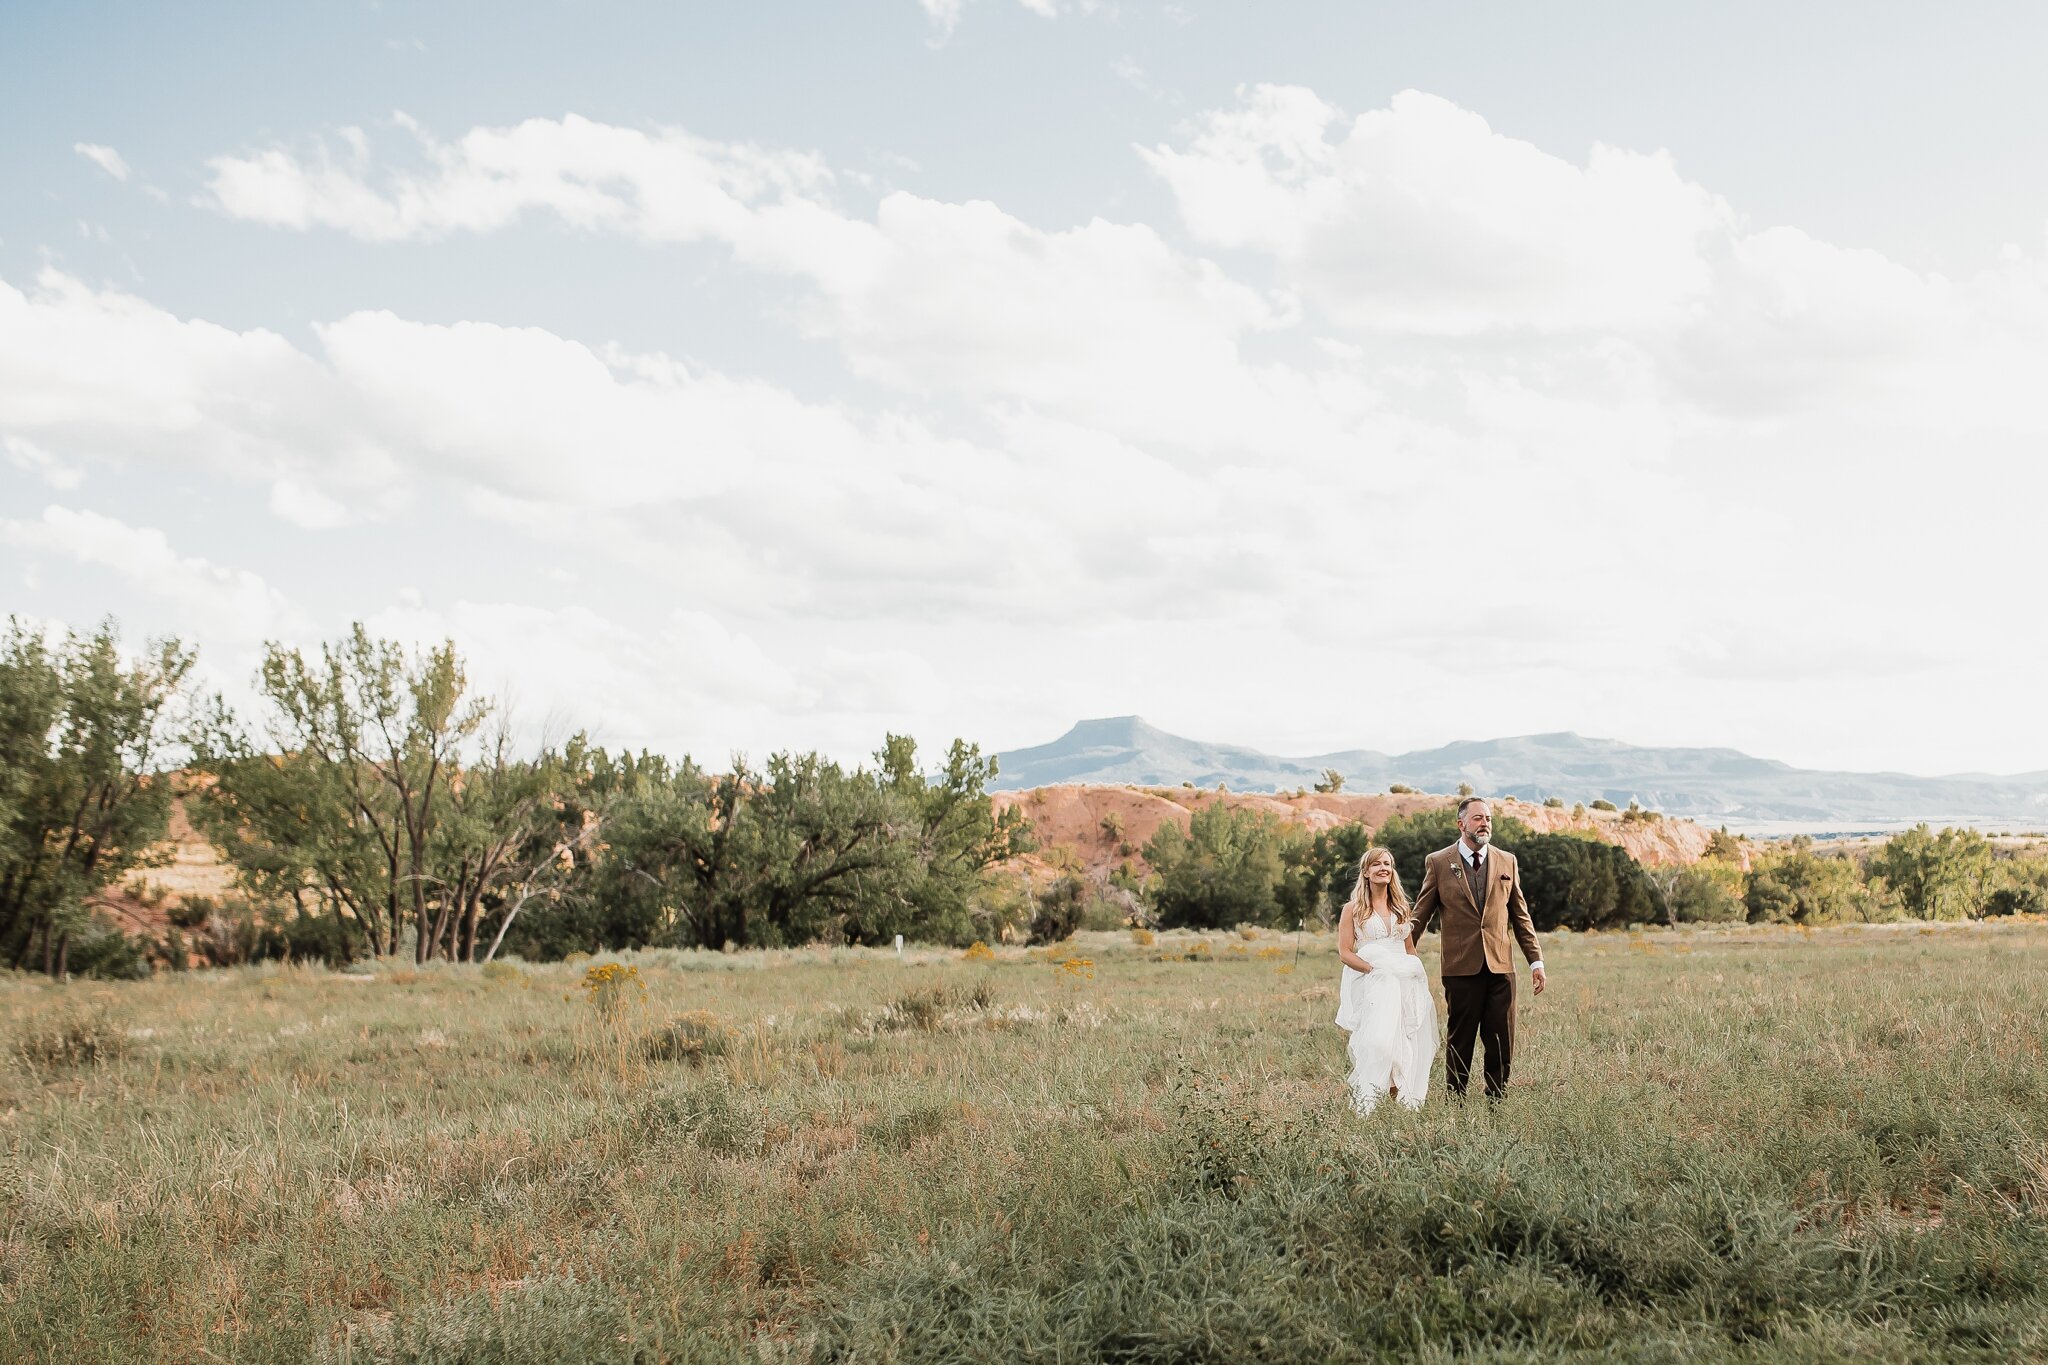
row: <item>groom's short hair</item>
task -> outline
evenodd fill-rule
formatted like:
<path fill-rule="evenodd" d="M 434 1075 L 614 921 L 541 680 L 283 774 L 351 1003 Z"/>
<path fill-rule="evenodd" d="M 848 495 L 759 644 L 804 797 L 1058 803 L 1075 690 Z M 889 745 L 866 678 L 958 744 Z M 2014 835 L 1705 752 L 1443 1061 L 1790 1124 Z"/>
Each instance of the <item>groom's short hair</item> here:
<path fill-rule="evenodd" d="M 1463 798 L 1459 801 L 1456 810 L 1457 817 L 1461 819 L 1470 804 L 1486 802 L 1487 798 L 1477 795 L 1471 795 Z"/>

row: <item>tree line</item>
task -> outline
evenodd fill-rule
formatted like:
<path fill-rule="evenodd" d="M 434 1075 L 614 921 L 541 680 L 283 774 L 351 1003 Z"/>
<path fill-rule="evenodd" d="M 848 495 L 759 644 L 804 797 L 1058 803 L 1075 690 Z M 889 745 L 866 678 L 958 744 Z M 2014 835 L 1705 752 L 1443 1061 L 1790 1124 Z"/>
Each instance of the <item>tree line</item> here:
<path fill-rule="evenodd" d="M 453 644 L 413 652 L 358 627 L 313 654 L 273 644 L 260 665 L 260 715 L 239 717 L 220 698 L 192 696 L 193 651 L 170 639 L 125 656 L 111 624 L 55 642 L 11 619 L 0 645 L 0 963 L 53 975 L 141 975 L 150 952 L 169 966 L 285 958 L 344 963 L 365 957 L 466 962 L 657 946 L 726 948 L 913 940 L 961 945 L 1026 931 L 1040 941 L 1131 922 L 1190 928 L 1328 923 L 1351 889 L 1358 857 L 1374 842 L 1388 846 L 1412 895 L 1426 854 L 1457 837 L 1448 808 L 1316 831 L 1217 801 L 1160 828 L 1144 846 L 1145 876 L 1127 864 L 1098 885 L 1072 868 L 1033 890 L 992 870 L 1036 845 L 1021 813 L 993 811 L 994 760 L 960 739 L 927 768 L 910 736 L 888 735 L 870 763 L 849 767 L 814 753 L 776 753 L 758 767 L 736 757 L 722 772 L 645 751 L 612 753 L 580 734 L 523 741 L 502 704 L 475 693 Z M 2001 848 L 1976 831 L 1913 829 L 1866 851 L 1826 851 L 1807 839 L 1750 847 L 1721 831 L 1695 865 L 1650 868 L 1585 832 L 1540 833 L 1501 815 L 1494 841 L 1516 854 L 1539 930 L 1694 922 L 1830 923 L 2048 912 L 2048 859 Z M 195 897 L 171 907 L 162 940 L 151 946 L 109 926 L 94 907 L 162 859 L 172 803 L 176 798 L 233 870 L 234 893 L 218 903 Z"/>
<path fill-rule="evenodd" d="M 1978 831 L 1916 827 L 1869 849 L 1826 850 L 1806 837 L 1768 845 L 1748 845 L 1723 830 L 1712 833 L 1704 857 L 1691 865 L 1650 867 L 1586 831 L 1539 833 L 1513 816 L 1495 819 L 1493 842 L 1518 856 L 1525 895 L 1537 930 L 1590 930 L 1654 924 L 1738 922 L 1812 925 L 2048 913 L 2048 859 L 2043 850 L 2001 848 Z M 1219 928 L 1245 923 L 1282 927 L 1331 922 L 1352 890 L 1358 858 L 1374 843 L 1388 847 L 1410 896 L 1420 890 L 1424 857 L 1458 838 L 1454 811 L 1443 809 L 1392 816 L 1375 830 L 1357 822 L 1313 833 L 1268 813 L 1228 806 L 1219 801 L 1194 810 L 1187 827 L 1164 824 L 1142 850 L 1152 875 L 1142 883 L 1125 871 L 1108 879 L 1110 915 L 1134 897 L 1158 927 Z M 1066 924 L 1099 923 L 1108 917 L 1075 889 L 1067 892 Z"/>
<path fill-rule="evenodd" d="M 273 644 L 260 667 L 261 716 L 239 717 L 221 698 L 188 695 L 193 652 L 171 640 L 124 662 L 112 625 L 55 644 L 12 619 L 0 651 L 0 950 L 15 969 L 130 976 L 148 969 L 137 944 L 94 919 L 93 899 L 161 859 L 174 796 L 233 869 L 234 896 L 177 906 L 158 954 L 173 965 L 279 957 L 344 963 L 365 957 L 466 961 L 653 946 L 746 947 L 906 938 L 966 943 L 987 927 L 982 891 L 990 867 L 1034 846 L 1020 814 L 995 815 L 987 790 L 996 762 L 960 740 L 927 770 L 911 737 L 888 734 L 871 764 L 848 767 L 815 753 L 776 753 L 758 768 L 737 757 L 722 773 L 648 752 L 609 752 L 581 734 L 523 743 L 502 704 L 475 692 L 453 644 L 413 652 L 358 627 L 313 654 Z"/>

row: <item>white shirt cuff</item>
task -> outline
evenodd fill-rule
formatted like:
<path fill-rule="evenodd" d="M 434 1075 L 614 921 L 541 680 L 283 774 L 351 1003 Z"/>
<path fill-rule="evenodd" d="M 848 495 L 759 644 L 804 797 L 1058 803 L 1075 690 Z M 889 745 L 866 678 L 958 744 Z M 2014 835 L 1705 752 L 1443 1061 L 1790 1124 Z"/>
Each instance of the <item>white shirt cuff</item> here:
<path fill-rule="evenodd" d="M 1536 971 L 1543 970 L 1544 965 L 1542 961 L 1538 960 L 1530 964 L 1530 968 L 1532 972 Z"/>

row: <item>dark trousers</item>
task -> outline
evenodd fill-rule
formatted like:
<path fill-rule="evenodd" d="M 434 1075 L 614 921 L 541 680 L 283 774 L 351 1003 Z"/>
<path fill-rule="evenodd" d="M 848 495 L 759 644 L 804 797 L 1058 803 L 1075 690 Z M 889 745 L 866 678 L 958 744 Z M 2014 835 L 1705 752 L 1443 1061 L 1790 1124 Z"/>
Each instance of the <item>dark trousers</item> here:
<path fill-rule="evenodd" d="M 1442 977 L 1448 1011 L 1446 1062 L 1448 1088 L 1453 1095 L 1464 1095 L 1468 1086 L 1475 1036 L 1484 1046 L 1484 1086 L 1488 1097 L 1499 1097 L 1505 1090 L 1510 1072 L 1514 1026 L 1514 975 L 1483 971 L 1475 974 Z"/>

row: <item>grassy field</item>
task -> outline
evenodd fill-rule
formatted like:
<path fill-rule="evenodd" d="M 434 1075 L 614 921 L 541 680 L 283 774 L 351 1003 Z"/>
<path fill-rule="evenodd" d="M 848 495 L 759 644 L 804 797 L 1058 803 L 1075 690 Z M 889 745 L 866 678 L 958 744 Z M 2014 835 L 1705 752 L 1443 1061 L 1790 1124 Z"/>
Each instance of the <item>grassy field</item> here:
<path fill-rule="evenodd" d="M 0 1359 L 61 1361 L 1250 1360 L 1883 1360 L 2048 1358 L 2048 926 L 1551 937 L 1552 991 L 1523 1001 L 1515 1086 L 1508 1101 L 1348 1114 L 1328 942 L 1258 938 L 1086 935 L 1050 954 L 647 953 L 585 985 L 590 966 L 380 971 L 369 981 L 319 971 L 240 970 L 113 987 L 0 979 L 6 1058 L 1 1098 Z"/>

